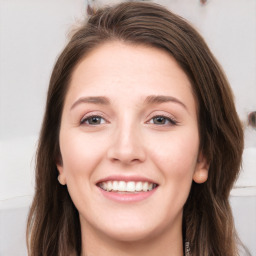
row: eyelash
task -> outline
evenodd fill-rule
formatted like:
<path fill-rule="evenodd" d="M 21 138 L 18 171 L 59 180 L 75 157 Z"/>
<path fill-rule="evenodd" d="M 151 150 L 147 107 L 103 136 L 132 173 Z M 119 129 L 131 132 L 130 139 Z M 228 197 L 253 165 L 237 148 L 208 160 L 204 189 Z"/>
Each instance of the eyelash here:
<path fill-rule="evenodd" d="M 152 117 L 151 117 L 149 121 L 146 123 L 153 124 L 160 126 L 174 126 L 178 124 L 178 122 L 174 119 L 170 117 L 163 115 L 156 115 Z M 92 116 L 87 116 L 81 119 L 80 123 L 82 125 L 84 124 L 90 126 L 95 126 L 107 123 L 106 119 L 99 115 L 90 115 Z M 90 120 L 91 122 L 93 118 L 98 119 L 104 120 L 104 123 L 95 123 L 97 124 L 90 123 Z M 157 120 L 155 119 L 159 118 L 163 120 L 165 122 L 162 124 L 158 124 L 154 123 L 154 119 Z M 168 122 L 168 124 L 165 123 Z"/>
<path fill-rule="evenodd" d="M 178 124 L 178 122 L 174 119 L 168 116 L 162 115 L 156 115 L 151 118 L 150 119 L 148 122 L 148 123 L 157 125 L 162 126 L 173 126 Z M 165 124 L 156 124 L 152 122 L 151 121 L 155 119 L 158 119 L 156 118 L 161 118 L 166 122 L 167 120 L 168 124 L 164 123 Z"/>
<path fill-rule="evenodd" d="M 103 123 L 98 124 L 94 124 L 86 123 L 88 120 L 88 123 L 90 119 L 91 120 L 94 118 L 101 118 L 99 119 L 104 120 L 104 123 L 108 123 L 107 122 L 102 116 L 98 115 L 93 115 L 89 116 L 83 117 L 81 121 L 80 122 L 81 125 L 85 124 L 86 125 L 96 126 L 101 124 Z"/>

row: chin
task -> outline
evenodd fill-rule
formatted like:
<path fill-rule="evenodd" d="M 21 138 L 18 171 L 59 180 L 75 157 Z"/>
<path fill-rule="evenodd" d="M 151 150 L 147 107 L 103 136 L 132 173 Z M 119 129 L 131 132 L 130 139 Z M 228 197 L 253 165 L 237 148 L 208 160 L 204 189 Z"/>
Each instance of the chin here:
<path fill-rule="evenodd" d="M 143 228 L 139 228 L 137 227 L 136 229 L 132 228 L 130 228 L 130 230 L 119 229 L 117 230 L 112 230 L 107 234 L 106 235 L 114 240 L 121 242 L 129 242 L 127 243 L 137 242 L 146 241 L 154 237 L 156 234 L 151 230 Z"/>
<path fill-rule="evenodd" d="M 130 218 L 125 221 L 112 221 L 111 225 L 104 225 L 104 228 L 101 228 L 101 232 L 102 232 L 108 237 L 113 240 L 121 242 L 140 242 L 145 241 L 145 242 L 154 238 L 155 237 L 159 236 L 162 232 L 165 232 L 166 228 L 170 226 L 168 225 L 164 225 L 164 223 L 160 223 L 153 219 L 144 220 L 136 219 L 133 217 L 134 218 Z"/>

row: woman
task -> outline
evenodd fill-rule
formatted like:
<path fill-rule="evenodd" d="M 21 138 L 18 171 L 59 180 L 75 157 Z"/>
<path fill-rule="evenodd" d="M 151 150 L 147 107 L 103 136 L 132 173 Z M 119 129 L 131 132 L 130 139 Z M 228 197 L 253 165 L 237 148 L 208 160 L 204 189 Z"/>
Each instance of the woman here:
<path fill-rule="evenodd" d="M 28 219 L 27 236 L 29 255 L 162 255 L 238 255 L 237 238 L 228 199 L 230 191 L 238 175 L 243 147 L 243 131 L 234 105 L 232 93 L 224 73 L 202 38 L 187 22 L 156 4 L 130 2 L 97 11 L 74 35 L 58 59 L 53 71 L 49 88 L 46 109 L 37 152 L 36 187 L 35 195 Z"/>

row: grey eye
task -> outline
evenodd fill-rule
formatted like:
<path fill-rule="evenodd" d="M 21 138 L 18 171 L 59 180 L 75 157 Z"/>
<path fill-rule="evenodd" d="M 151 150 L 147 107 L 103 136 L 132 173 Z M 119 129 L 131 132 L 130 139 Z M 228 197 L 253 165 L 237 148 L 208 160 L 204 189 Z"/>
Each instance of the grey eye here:
<path fill-rule="evenodd" d="M 105 123 L 104 117 L 103 119 L 101 116 L 91 116 L 89 117 L 84 118 L 81 122 L 81 124 L 94 125 L 99 125 L 103 123 Z"/>
<path fill-rule="evenodd" d="M 166 124 L 167 120 L 168 122 L 167 118 L 160 116 L 156 117 L 153 118 L 153 123 L 156 124 Z"/>
<path fill-rule="evenodd" d="M 176 125 L 177 123 L 176 121 L 168 117 L 162 116 L 156 116 L 152 118 L 149 123 L 159 125 Z"/>

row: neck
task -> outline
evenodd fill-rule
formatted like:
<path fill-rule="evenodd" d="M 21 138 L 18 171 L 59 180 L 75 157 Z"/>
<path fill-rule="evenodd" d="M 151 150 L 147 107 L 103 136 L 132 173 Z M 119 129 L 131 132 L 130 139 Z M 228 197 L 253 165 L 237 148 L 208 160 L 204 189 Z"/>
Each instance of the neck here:
<path fill-rule="evenodd" d="M 101 233 L 95 232 L 87 226 L 86 230 L 86 234 L 82 232 L 82 252 L 81 256 L 93 256 L 98 255 L 111 256 L 115 255 L 122 256 L 156 256 L 154 255 L 168 256 L 172 255 L 179 256 L 183 256 L 183 246 L 182 233 L 181 229 L 177 232 L 173 233 L 168 230 L 167 231 L 152 237 L 135 241 L 124 241 L 113 239 Z"/>

